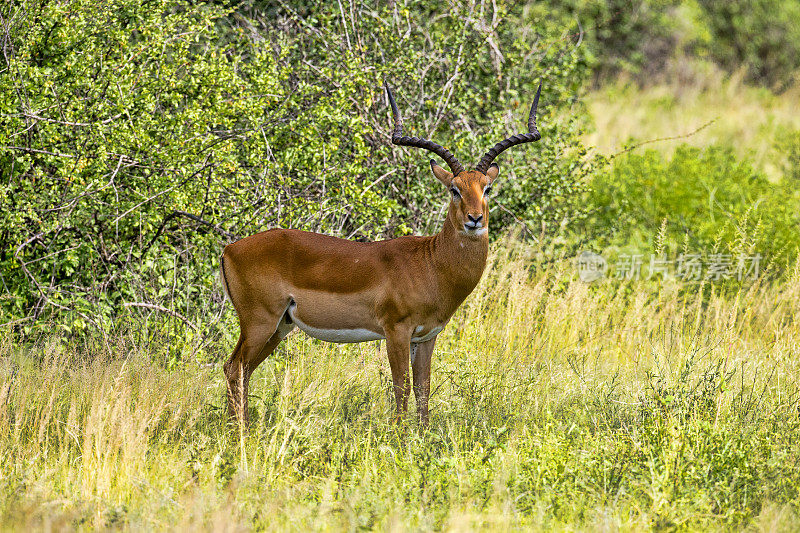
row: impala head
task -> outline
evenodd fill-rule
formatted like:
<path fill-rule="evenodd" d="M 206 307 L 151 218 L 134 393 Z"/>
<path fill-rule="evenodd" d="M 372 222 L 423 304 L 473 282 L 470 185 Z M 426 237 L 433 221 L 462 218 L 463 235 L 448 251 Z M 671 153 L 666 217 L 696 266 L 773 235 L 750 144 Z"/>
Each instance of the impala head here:
<path fill-rule="evenodd" d="M 488 234 L 488 199 L 491 189 L 492 183 L 498 175 L 499 167 L 492 163 L 485 173 L 477 171 L 463 171 L 455 175 L 440 166 L 432 159 L 430 163 L 434 175 L 441 181 L 450 192 L 450 203 L 448 213 L 448 218 L 457 231 L 472 237 L 480 237 Z"/>
<path fill-rule="evenodd" d="M 385 84 L 387 94 L 393 113 L 395 126 L 392 138 L 392 144 L 424 148 L 440 156 L 449 167 L 450 172 L 438 165 L 434 159 L 430 163 L 433 174 L 442 182 L 449 191 L 451 198 L 448 213 L 448 219 L 459 233 L 464 235 L 477 238 L 488 234 L 488 198 L 492 185 L 499 172 L 499 166 L 492 162 L 501 152 L 518 144 L 538 141 L 541 137 L 536 125 L 536 112 L 541 91 L 541 83 L 538 89 L 531 108 L 528 121 L 528 133 L 515 135 L 498 143 L 486 153 L 473 170 L 467 171 L 451 152 L 442 146 L 425 138 L 402 136 L 402 119 L 390 88 Z"/>

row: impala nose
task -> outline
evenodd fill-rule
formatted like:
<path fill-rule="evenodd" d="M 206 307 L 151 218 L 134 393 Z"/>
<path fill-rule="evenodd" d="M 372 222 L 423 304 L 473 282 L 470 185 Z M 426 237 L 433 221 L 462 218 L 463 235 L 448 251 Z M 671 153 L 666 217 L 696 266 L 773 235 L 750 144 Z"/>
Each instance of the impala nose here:
<path fill-rule="evenodd" d="M 471 231 L 480 229 L 482 226 L 483 215 L 481 214 L 474 215 L 467 213 L 468 222 L 464 224 L 466 230 Z"/>

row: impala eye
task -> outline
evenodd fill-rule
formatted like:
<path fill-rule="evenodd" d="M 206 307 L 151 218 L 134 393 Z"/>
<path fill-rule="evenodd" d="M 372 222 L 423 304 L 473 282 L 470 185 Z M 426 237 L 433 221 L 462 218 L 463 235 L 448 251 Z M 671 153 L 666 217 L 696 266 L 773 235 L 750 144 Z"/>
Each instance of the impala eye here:
<path fill-rule="evenodd" d="M 454 200 L 456 200 L 460 199 L 461 196 L 459 191 L 454 187 L 453 186 L 450 190 Z"/>

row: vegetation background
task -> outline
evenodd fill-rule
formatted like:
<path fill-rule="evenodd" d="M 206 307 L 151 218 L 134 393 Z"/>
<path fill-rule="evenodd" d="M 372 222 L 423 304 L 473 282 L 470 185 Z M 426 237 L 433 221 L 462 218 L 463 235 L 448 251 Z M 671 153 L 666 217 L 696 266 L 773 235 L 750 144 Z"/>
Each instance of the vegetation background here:
<path fill-rule="evenodd" d="M 0 524 L 6 527 L 111 528 L 459 529 L 490 528 L 574 529 L 797 528 L 800 524 L 800 416 L 797 235 L 800 230 L 800 7 L 790 0 L 736 2 L 651 0 L 465 0 L 184 2 L 175 0 L 21 1 L 0 5 L 0 284 Z M 248 435 L 229 429 L 222 411 L 222 363 L 236 341 L 236 320 L 217 283 L 217 259 L 224 243 L 270 227 L 295 227 L 363 240 L 438 231 L 446 198 L 427 168 L 428 155 L 389 144 L 390 121 L 382 81 L 393 85 L 410 131 L 438 140 L 468 163 L 497 141 L 522 130 L 531 98 L 541 80 L 540 143 L 504 154 L 492 208 L 493 262 L 480 286 L 440 337 L 433 373 L 436 409 L 429 432 L 389 426 L 388 372 L 381 345 L 329 346 L 294 334 L 254 378 L 255 427 Z M 756 281 L 607 280 L 588 286 L 578 280 L 571 258 L 586 248 L 613 260 L 624 254 L 762 254 L 765 267 Z"/>

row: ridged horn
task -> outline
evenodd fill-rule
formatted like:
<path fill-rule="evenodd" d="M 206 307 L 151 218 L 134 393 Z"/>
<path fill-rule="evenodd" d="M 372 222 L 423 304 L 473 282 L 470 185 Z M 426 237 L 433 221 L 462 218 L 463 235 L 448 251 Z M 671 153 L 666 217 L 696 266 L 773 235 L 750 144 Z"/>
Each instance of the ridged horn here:
<path fill-rule="evenodd" d="M 423 148 L 436 154 L 443 159 L 450 168 L 454 176 L 464 171 L 464 167 L 449 150 L 434 142 L 423 138 L 415 137 L 410 137 L 402 135 L 403 129 L 403 122 L 390 87 L 387 82 L 384 82 L 387 95 L 394 117 L 394 129 L 391 140 L 393 144 L 398 145 Z"/>
<path fill-rule="evenodd" d="M 529 133 L 518 134 L 499 142 L 485 154 L 476 167 L 479 172 L 485 173 L 493 161 L 500 153 L 513 146 L 520 144 L 537 141 L 541 139 L 541 135 L 537 129 L 536 118 L 536 113 L 539 99 L 542 87 L 540 83 L 530 111 L 528 122 L 528 129 Z"/>

